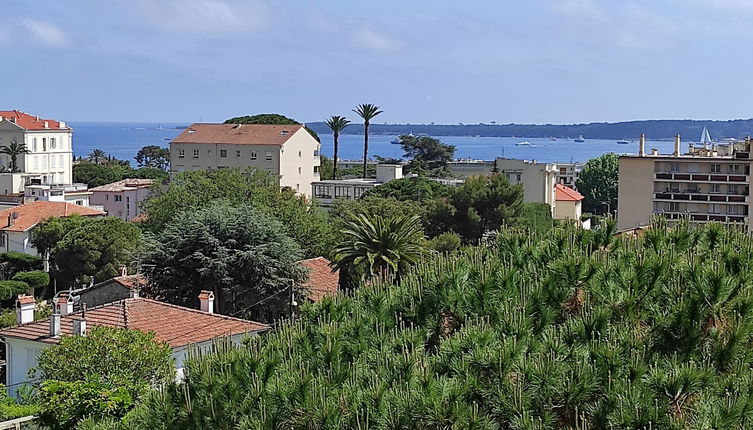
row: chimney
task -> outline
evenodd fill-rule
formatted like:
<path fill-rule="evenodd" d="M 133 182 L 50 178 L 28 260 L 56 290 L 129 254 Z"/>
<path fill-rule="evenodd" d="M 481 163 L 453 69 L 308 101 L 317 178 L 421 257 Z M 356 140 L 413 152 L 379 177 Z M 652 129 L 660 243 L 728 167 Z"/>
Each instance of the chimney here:
<path fill-rule="evenodd" d="M 66 123 L 63 121 L 59 121 L 59 128 L 61 129 L 65 129 L 66 127 Z"/>
<path fill-rule="evenodd" d="M 680 134 L 677 134 L 674 139 L 674 150 L 673 154 L 675 157 L 679 157 L 680 153 L 680 149 L 681 139 Z"/>
<path fill-rule="evenodd" d="M 83 319 L 74 319 L 72 323 L 73 331 L 73 335 L 78 336 L 86 336 L 86 320 L 82 318 Z"/>
<path fill-rule="evenodd" d="M 18 296 L 16 303 L 17 317 L 17 323 L 18 325 L 29 323 L 34 321 L 34 309 L 36 304 L 33 296 L 23 294 Z"/>
<path fill-rule="evenodd" d="M 49 124 L 48 121 L 44 121 L 44 128 L 47 129 L 49 128 Z"/>
<path fill-rule="evenodd" d="M 119 268 L 119 276 L 126 276 L 128 275 L 127 266 L 125 265 L 121 265 Z"/>
<path fill-rule="evenodd" d="M 68 315 L 73 313 L 73 309 L 74 303 L 73 299 L 66 293 L 61 293 L 56 300 L 55 307 L 55 312 L 60 314 L 62 316 Z"/>
<path fill-rule="evenodd" d="M 200 305 L 200 310 L 206 312 L 210 313 L 214 313 L 214 301 L 215 297 L 212 291 L 202 290 L 199 295 Z"/>
<path fill-rule="evenodd" d="M 49 332 L 50 337 L 55 337 L 60 336 L 61 332 L 61 316 L 58 312 L 51 314 L 50 321 L 50 334 Z"/>
<path fill-rule="evenodd" d="M 645 155 L 645 134 L 641 134 L 639 140 L 639 149 L 638 156 L 642 156 L 641 157 Z"/>
<path fill-rule="evenodd" d="M 140 291 L 139 288 L 135 287 L 129 290 L 129 298 L 138 298 L 141 296 L 139 295 Z"/>
<path fill-rule="evenodd" d="M 658 149 L 654 148 L 652 148 L 651 151 L 651 155 L 656 156 L 658 156 Z"/>

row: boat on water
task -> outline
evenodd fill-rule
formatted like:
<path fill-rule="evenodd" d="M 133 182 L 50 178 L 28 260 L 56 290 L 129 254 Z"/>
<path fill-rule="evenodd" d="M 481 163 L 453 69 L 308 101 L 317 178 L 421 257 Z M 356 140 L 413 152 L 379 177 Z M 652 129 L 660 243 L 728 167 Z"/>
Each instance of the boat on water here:
<path fill-rule="evenodd" d="M 390 141 L 391 144 L 400 144 L 400 140 L 399 138 L 395 138 Z"/>
<path fill-rule="evenodd" d="M 518 142 L 514 144 L 517 146 L 531 146 L 531 143 L 527 141 L 522 141 L 524 142 Z"/>
<path fill-rule="evenodd" d="M 626 140 L 617 140 L 616 143 L 619 144 L 629 144 L 630 142 Z"/>
<path fill-rule="evenodd" d="M 586 141 L 585 140 L 582 135 L 579 135 L 575 140 L 574 138 L 574 142 L 582 143 Z"/>
<path fill-rule="evenodd" d="M 704 127 L 702 131 L 700 139 L 700 143 L 705 147 L 709 145 L 714 143 L 710 136 L 709 132 L 707 128 L 708 127 Z"/>
<path fill-rule="evenodd" d="M 551 142 L 552 141 L 556 141 L 558 139 L 555 137 L 550 137 Z"/>

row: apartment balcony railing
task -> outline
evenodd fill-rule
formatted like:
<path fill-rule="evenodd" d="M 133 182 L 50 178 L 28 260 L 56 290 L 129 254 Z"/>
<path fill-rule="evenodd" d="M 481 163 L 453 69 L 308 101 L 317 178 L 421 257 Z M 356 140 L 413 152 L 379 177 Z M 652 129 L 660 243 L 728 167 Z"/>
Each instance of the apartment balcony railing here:
<path fill-rule="evenodd" d="M 669 219 L 679 219 L 683 217 L 689 216 L 689 219 L 694 222 L 711 222 L 713 221 L 725 223 L 748 223 L 748 215 L 732 214 L 723 214 L 701 213 L 693 213 L 670 211 L 655 211 L 654 213 Z"/>
<path fill-rule="evenodd" d="M 739 203 L 749 203 L 749 196 L 745 194 L 722 194 L 702 193 L 690 191 L 670 191 L 660 192 L 654 193 L 654 200 L 702 202 Z"/>
<path fill-rule="evenodd" d="M 749 176 L 744 174 L 734 173 L 727 174 L 717 173 L 710 174 L 692 173 L 664 172 L 655 172 L 655 179 L 660 180 L 692 181 L 707 182 L 732 182 L 743 183 L 749 181 Z"/>

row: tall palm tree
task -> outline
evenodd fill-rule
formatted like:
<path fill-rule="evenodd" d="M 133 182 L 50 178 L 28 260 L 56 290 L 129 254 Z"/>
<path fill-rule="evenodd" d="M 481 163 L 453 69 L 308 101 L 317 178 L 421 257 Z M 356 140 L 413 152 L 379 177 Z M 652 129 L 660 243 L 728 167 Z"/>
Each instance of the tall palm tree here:
<path fill-rule="evenodd" d="M 3 145 L 0 149 L 0 153 L 10 156 L 10 172 L 19 172 L 17 158 L 19 156 L 30 152 L 24 143 L 19 143 L 14 138 L 9 145 Z"/>
<path fill-rule="evenodd" d="M 100 164 L 107 156 L 107 155 L 103 150 L 99 149 L 94 149 L 88 156 L 89 161 L 95 164 Z"/>
<path fill-rule="evenodd" d="M 409 217 L 405 216 L 383 217 L 379 215 L 368 217 L 361 213 L 353 220 L 346 224 L 343 241 L 336 249 L 333 266 L 349 273 L 356 273 L 361 274 L 367 279 L 377 274 L 396 274 L 399 278 L 414 263 L 418 260 L 424 251 L 421 245 L 424 236 L 419 217 L 415 215 Z"/>
<path fill-rule="evenodd" d="M 337 163 L 338 159 L 339 135 L 342 130 L 351 122 L 344 117 L 340 116 L 333 116 L 325 121 L 327 125 L 332 131 L 334 136 L 334 143 L 333 166 L 333 179 L 337 179 Z"/>
<path fill-rule="evenodd" d="M 370 120 L 381 113 L 382 113 L 378 106 L 371 104 L 365 103 L 357 106 L 353 111 L 359 115 L 364 121 L 364 148 L 363 171 L 364 180 L 367 176 L 368 143 L 368 132 Z"/>

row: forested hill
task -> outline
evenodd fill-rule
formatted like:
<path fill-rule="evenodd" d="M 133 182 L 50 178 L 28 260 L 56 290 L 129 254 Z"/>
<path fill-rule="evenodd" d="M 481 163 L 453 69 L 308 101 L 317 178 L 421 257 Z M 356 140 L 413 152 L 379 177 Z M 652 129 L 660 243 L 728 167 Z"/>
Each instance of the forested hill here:
<path fill-rule="evenodd" d="M 527 137 L 551 137 L 566 138 L 580 135 L 592 139 L 610 139 L 635 138 L 644 132 L 649 139 L 670 139 L 679 133 L 684 140 L 693 141 L 699 140 L 703 127 L 707 127 L 713 139 L 718 140 L 724 138 L 743 138 L 748 135 L 753 135 L 753 119 L 717 121 L 707 120 L 653 120 L 610 123 L 596 123 L 563 125 L 547 124 L 542 125 L 528 124 L 376 124 L 370 124 L 370 134 L 386 134 L 395 135 L 412 133 L 417 134 L 421 133 L 436 136 L 475 136 L 504 137 L 508 136 Z M 324 122 L 312 122 L 306 124 L 318 133 L 331 133 Z M 351 124 L 345 129 L 344 134 L 361 134 L 364 128 L 359 124 Z"/>

